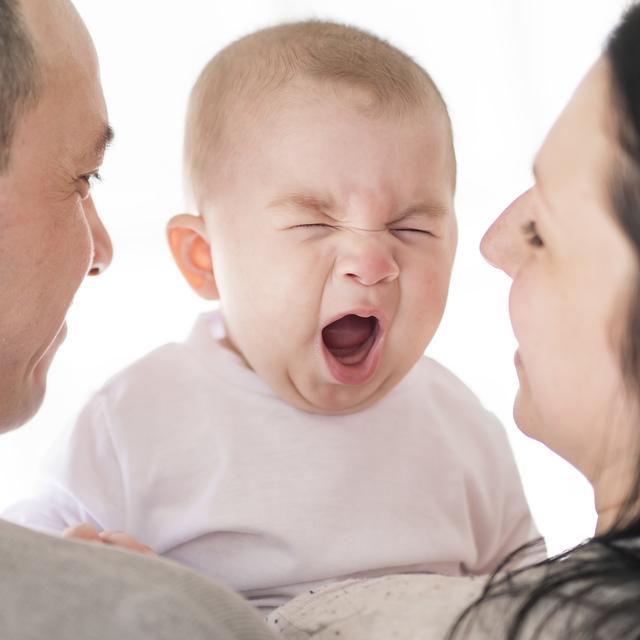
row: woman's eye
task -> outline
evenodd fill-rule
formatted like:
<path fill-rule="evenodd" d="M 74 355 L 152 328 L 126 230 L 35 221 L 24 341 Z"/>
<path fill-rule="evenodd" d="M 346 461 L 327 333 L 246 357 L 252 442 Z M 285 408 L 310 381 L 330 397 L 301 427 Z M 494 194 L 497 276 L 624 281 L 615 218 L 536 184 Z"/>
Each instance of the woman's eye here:
<path fill-rule="evenodd" d="M 534 247 L 537 248 L 544 246 L 544 242 L 538 233 L 536 223 L 532 220 L 527 223 L 523 226 L 522 230 L 529 244 Z"/>

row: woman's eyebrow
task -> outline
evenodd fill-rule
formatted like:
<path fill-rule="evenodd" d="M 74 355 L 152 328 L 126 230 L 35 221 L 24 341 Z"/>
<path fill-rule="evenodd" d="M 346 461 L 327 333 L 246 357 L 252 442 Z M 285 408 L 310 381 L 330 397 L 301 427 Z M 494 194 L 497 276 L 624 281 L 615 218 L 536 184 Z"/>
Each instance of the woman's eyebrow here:
<path fill-rule="evenodd" d="M 538 183 L 540 182 L 540 174 L 538 166 L 536 162 L 534 162 L 532 166 L 532 172 L 535 182 Z"/>
<path fill-rule="evenodd" d="M 553 212 L 553 208 L 549 200 L 546 196 L 543 185 L 544 183 L 541 179 L 540 171 L 538 165 L 534 162 L 532 168 L 532 172 L 540 199 L 541 199 L 547 209 Z"/>

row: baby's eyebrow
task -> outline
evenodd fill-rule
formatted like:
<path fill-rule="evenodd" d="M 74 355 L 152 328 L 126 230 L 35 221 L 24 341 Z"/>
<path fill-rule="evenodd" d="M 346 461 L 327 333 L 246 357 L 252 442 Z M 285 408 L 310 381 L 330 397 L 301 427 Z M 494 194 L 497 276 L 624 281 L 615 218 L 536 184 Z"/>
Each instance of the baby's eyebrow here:
<path fill-rule="evenodd" d="M 324 198 L 309 194 L 297 193 L 289 193 L 270 202 L 267 208 L 305 210 L 324 214 L 333 217 L 331 214 L 335 209 L 334 203 Z M 413 216 L 421 216 L 436 219 L 442 218 L 450 212 L 448 207 L 431 204 L 424 202 L 420 202 L 411 206 L 404 210 L 388 224 L 393 225 Z"/>
<path fill-rule="evenodd" d="M 289 193 L 277 198 L 269 203 L 268 208 L 288 208 L 303 209 L 326 213 L 333 210 L 334 206 L 332 202 L 314 195 L 298 193 Z"/>
<path fill-rule="evenodd" d="M 424 203 L 417 203 L 401 212 L 390 224 L 396 224 L 412 216 L 422 216 L 434 219 L 438 219 L 447 215 L 451 211 L 447 207 Z"/>

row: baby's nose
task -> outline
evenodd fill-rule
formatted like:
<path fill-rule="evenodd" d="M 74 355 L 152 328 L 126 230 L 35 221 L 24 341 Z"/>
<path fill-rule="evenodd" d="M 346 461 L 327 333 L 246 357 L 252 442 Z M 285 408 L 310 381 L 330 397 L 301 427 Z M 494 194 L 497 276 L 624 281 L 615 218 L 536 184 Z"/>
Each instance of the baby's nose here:
<path fill-rule="evenodd" d="M 338 272 L 341 277 L 355 281 L 365 286 L 372 286 L 378 284 L 391 282 L 398 278 L 400 272 L 399 267 L 392 253 L 380 236 L 385 232 L 359 232 L 358 237 L 353 239 L 348 248 L 338 260 Z"/>

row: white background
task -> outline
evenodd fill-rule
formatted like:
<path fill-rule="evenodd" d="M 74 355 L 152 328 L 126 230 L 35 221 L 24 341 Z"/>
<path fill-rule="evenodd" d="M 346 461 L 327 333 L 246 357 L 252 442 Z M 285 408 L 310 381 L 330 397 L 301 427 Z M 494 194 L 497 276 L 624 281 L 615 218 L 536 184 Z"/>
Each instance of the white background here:
<path fill-rule="evenodd" d="M 627 3 L 623 0 L 328 0 L 180 0 L 76 0 L 76 4 L 94 38 L 101 62 L 103 84 L 116 139 L 103 168 L 104 184 L 98 186 L 94 197 L 115 244 L 114 264 L 104 276 L 85 283 L 68 315 L 69 335 L 51 370 L 48 395 L 41 412 L 28 426 L 0 440 L 0 507 L 14 500 L 27 486 L 48 443 L 69 423 L 90 394 L 118 369 L 160 344 L 184 337 L 197 313 L 208 306 L 191 295 L 173 265 L 163 237 L 166 219 L 183 208 L 181 180 L 181 139 L 187 95 L 201 67 L 219 48 L 249 31 L 284 20 L 314 17 L 343 21 L 369 29 L 407 51 L 433 75 L 449 105 L 454 125 L 459 165 L 458 210 L 460 242 L 448 309 L 439 333 L 428 351 L 460 375 L 503 421 L 512 440 L 533 513 L 551 551 L 558 551 L 592 534 L 595 521 L 587 482 L 542 446 L 523 437 L 512 423 L 511 408 L 517 381 L 512 365 L 515 346 L 507 316 L 508 279 L 483 263 L 476 246 L 490 221 L 531 181 L 530 166 L 537 147 L 584 72 L 599 54 L 605 37 Z"/>

